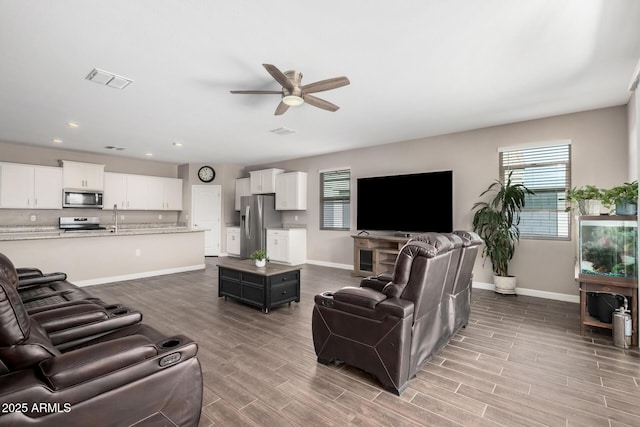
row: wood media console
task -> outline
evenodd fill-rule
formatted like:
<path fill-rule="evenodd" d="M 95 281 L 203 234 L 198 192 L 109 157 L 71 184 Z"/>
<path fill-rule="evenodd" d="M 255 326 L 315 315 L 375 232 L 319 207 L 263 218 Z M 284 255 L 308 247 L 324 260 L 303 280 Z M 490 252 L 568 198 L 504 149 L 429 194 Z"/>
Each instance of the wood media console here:
<path fill-rule="evenodd" d="M 392 270 L 399 251 L 410 239 L 409 237 L 386 236 L 380 235 L 353 235 L 354 243 L 354 267 L 353 274 L 356 276 L 361 276 L 365 277 L 375 275 Z"/>

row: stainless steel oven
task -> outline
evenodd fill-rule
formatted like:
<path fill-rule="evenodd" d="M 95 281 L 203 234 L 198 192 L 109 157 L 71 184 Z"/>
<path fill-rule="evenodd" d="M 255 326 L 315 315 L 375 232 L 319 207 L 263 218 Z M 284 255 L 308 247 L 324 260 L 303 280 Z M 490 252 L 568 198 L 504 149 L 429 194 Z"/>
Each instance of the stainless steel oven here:
<path fill-rule="evenodd" d="M 63 208 L 97 208 L 101 209 L 103 206 L 103 192 L 99 191 L 71 190 L 64 189 L 63 192 Z"/>

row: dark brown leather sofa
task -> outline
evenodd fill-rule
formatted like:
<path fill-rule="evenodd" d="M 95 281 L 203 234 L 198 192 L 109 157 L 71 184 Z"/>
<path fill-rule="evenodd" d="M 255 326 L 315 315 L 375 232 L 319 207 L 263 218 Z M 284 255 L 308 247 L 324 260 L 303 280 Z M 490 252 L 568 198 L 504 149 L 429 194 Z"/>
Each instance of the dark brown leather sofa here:
<path fill-rule="evenodd" d="M 316 296 L 312 319 L 313 340 L 318 362 L 327 364 L 337 360 L 375 375 L 385 389 L 400 395 L 423 364 L 448 343 L 455 332 L 452 325 L 466 323 L 468 319 L 470 299 L 459 298 L 460 306 L 452 302 L 452 295 L 459 286 L 456 280 L 466 280 L 466 275 L 458 274 L 460 261 L 470 241 L 457 232 L 453 234 L 427 233 L 416 236 L 403 247 L 398 255 L 390 281 L 383 284 L 384 279 L 376 278 L 363 279 L 360 287 L 346 287 L 334 292 L 327 292 Z"/>
<path fill-rule="evenodd" d="M 0 426 L 37 425 L 47 426 L 70 425 L 123 426 L 138 425 L 165 425 L 196 426 L 199 420 L 202 400 L 202 374 L 197 355 L 197 344 L 185 336 L 179 335 L 168 337 L 148 326 L 139 323 L 114 329 L 97 335 L 87 332 L 88 337 L 79 343 L 60 338 L 61 344 L 56 345 L 36 316 L 28 314 L 15 287 L 17 273 L 10 262 L 0 253 L 0 406 Z M 68 311 L 59 317 L 59 308 L 43 312 L 49 325 L 76 322 L 78 329 L 90 328 L 96 323 L 90 320 L 86 324 L 88 313 L 93 313 L 92 303 L 79 301 L 61 308 Z"/>

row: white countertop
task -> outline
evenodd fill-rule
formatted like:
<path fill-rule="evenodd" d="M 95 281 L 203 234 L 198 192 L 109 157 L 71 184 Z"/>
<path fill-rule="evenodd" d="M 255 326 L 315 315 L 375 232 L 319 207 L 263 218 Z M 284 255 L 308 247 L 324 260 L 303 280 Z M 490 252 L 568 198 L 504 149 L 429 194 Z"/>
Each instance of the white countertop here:
<path fill-rule="evenodd" d="M 161 227 L 141 227 L 131 228 L 125 227 L 119 228 L 117 233 L 111 229 L 91 231 L 74 231 L 68 232 L 59 230 L 57 227 L 6 227 L 0 228 L 0 241 L 63 238 L 103 237 L 112 237 L 122 235 L 137 235 L 160 234 L 202 232 L 202 230 L 193 230 L 185 226 L 163 226 Z"/>

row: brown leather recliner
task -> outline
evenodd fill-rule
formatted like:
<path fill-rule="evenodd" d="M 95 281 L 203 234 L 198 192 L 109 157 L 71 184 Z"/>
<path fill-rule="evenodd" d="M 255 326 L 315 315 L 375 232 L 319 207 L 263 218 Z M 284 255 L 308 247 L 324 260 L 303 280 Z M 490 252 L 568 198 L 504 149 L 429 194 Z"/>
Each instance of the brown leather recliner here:
<path fill-rule="evenodd" d="M 202 376 L 199 362 L 196 357 L 197 345 L 187 337 L 181 336 L 166 337 L 152 328 L 139 324 L 120 329 L 62 352 L 53 344 L 44 328 L 27 313 L 9 275 L 16 273 L 6 269 L 6 263 L 0 263 L 0 399 L 3 409 L 0 413 L 0 426 L 31 425 L 77 425 L 128 426 L 144 420 L 145 425 L 167 425 L 196 426 L 199 420 L 202 398 Z"/>
<path fill-rule="evenodd" d="M 461 328 L 466 326 L 468 322 L 471 308 L 471 297 L 473 270 L 479 249 L 483 241 L 477 233 L 470 231 L 460 231 L 453 232 L 462 239 L 463 244 L 457 269 L 455 272 L 455 279 L 453 283 L 453 289 L 449 294 L 447 312 L 449 330 L 452 335 L 457 333 Z"/>
<path fill-rule="evenodd" d="M 426 233 L 410 241 L 402 248 L 395 262 L 393 280 L 384 286 L 381 292 L 369 287 L 346 287 L 332 293 L 328 292 L 316 296 L 312 319 L 313 340 L 318 361 L 327 364 L 333 361 L 341 361 L 375 375 L 385 389 L 398 394 L 402 393 L 423 363 L 428 360 L 443 342 L 447 342 L 451 335 L 442 308 L 444 287 L 449 271 L 453 244 L 450 239 L 440 233 Z"/>

